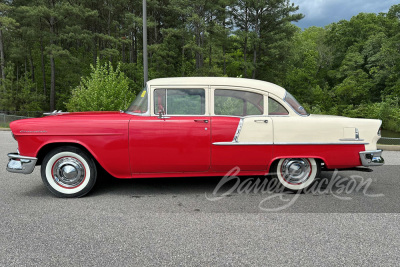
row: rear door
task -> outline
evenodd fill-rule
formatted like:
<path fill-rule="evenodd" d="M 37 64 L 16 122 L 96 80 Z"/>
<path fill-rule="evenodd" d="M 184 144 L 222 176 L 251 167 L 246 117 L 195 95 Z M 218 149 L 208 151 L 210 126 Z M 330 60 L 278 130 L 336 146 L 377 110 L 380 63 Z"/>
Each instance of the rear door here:
<path fill-rule="evenodd" d="M 263 92 L 258 91 L 250 88 L 232 87 L 221 87 L 211 87 L 212 101 L 212 108 L 211 113 L 215 115 L 212 118 L 212 158 L 211 167 L 213 171 L 228 171 L 235 167 L 239 167 L 241 171 L 252 171 L 267 170 L 270 161 L 272 157 L 273 147 L 273 122 L 266 111 L 267 95 Z"/>

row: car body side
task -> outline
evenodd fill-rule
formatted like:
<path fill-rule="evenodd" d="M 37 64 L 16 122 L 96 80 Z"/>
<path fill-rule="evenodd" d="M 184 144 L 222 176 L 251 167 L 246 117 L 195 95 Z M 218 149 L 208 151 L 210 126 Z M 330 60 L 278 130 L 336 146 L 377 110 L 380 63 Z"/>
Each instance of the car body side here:
<path fill-rule="evenodd" d="M 200 176 L 223 175 L 234 167 L 239 165 L 242 175 L 263 175 L 269 172 L 271 166 L 281 158 L 317 158 L 328 168 L 349 168 L 363 165 L 359 152 L 376 150 L 376 144 L 379 138 L 380 120 L 346 118 L 337 116 L 314 115 L 302 116 L 298 114 L 284 101 L 286 90 L 270 83 L 245 79 L 219 78 L 172 78 L 151 80 L 147 85 L 149 108 L 148 114 L 139 114 L 120 112 L 92 112 L 60 114 L 43 118 L 21 120 L 13 122 L 10 126 L 19 146 L 19 154 L 26 156 L 39 158 L 38 165 L 46 150 L 59 145 L 72 144 L 83 148 L 88 151 L 105 170 L 113 176 L 119 178 Z M 204 88 L 206 92 L 206 107 L 205 114 L 200 116 L 172 116 L 168 118 L 161 118 L 154 111 L 153 95 L 155 88 Z M 244 90 L 264 95 L 264 114 L 241 117 L 233 116 L 215 115 L 213 94 L 216 89 Z M 273 98 L 288 110 L 288 115 L 268 115 L 268 98 Z M 187 127 L 180 119 L 193 123 Z"/>

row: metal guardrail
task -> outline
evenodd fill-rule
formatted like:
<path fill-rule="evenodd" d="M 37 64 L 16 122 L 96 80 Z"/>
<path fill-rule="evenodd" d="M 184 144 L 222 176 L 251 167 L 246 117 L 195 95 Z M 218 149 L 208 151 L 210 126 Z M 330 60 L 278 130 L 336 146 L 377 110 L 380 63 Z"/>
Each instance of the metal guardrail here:
<path fill-rule="evenodd" d="M 385 145 L 400 145 L 400 138 L 392 138 L 386 137 L 382 137 L 378 140 L 378 144 Z"/>
<path fill-rule="evenodd" d="M 9 127 L 10 122 L 17 120 L 24 119 L 28 118 L 39 117 L 43 116 L 43 111 L 0 111 L 0 127 L 7 128 Z"/>

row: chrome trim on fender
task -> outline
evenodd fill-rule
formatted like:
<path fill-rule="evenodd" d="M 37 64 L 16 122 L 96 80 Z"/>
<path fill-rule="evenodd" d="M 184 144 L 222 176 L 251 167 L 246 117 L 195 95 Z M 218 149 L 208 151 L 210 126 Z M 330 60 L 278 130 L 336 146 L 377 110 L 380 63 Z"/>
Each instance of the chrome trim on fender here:
<path fill-rule="evenodd" d="M 221 145 L 225 146 L 230 145 L 273 145 L 273 143 L 271 142 L 215 142 L 211 144 L 216 145 Z"/>
<path fill-rule="evenodd" d="M 32 173 L 35 167 L 36 163 L 38 159 L 34 157 L 21 156 L 21 155 L 13 153 L 9 153 L 8 156 L 9 157 L 9 161 L 7 165 L 6 170 L 13 173 L 19 173 L 28 174 Z"/>
<path fill-rule="evenodd" d="M 373 166 L 380 166 L 384 164 L 384 160 L 381 156 L 382 152 L 382 150 L 376 150 L 374 151 L 365 151 L 359 152 L 360 157 L 362 165 L 366 167 Z"/>
<path fill-rule="evenodd" d="M 368 143 L 353 142 L 339 143 L 340 142 L 334 143 L 298 143 L 280 142 L 276 143 L 270 142 L 237 142 L 231 141 L 233 142 L 215 142 L 211 144 L 216 145 L 358 145 L 362 144 L 367 145 Z"/>
<path fill-rule="evenodd" d="M 240 134 L 243 124 L 244 118 L 240 118 L 240 119 L 235 135 L 232 142 L 237 143 L 238 143 L 238 138 Z"/>
<path fill-rule="evenodd" d="M 367 145 L 370 143 L 356 142 L 303 142 L 305 143 L 301 142 L 276 142 L 275 145 Z"/>

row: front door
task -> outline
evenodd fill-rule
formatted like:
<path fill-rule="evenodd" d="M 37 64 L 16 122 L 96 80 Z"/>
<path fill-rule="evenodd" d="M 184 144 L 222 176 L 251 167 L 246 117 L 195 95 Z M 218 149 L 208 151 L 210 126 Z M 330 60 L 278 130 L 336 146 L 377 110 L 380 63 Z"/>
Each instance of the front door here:
<path fill-rule="evenodd" d="M 154 103 L 153 108 L 154 109 L 153 116 L 136 116 L 131 119 L 129 127 L 130 157 L 132 173 L 169 173 L 192 172 L 205 172 L 209 170 L 210 166 L 210 124 L 211 126 L 210 117 L 206 115 L 206 107 L 205 103 L 206 95 L 206 90 L 203 88 L 162 88 L 154 90 L 153 99 Z"/>

